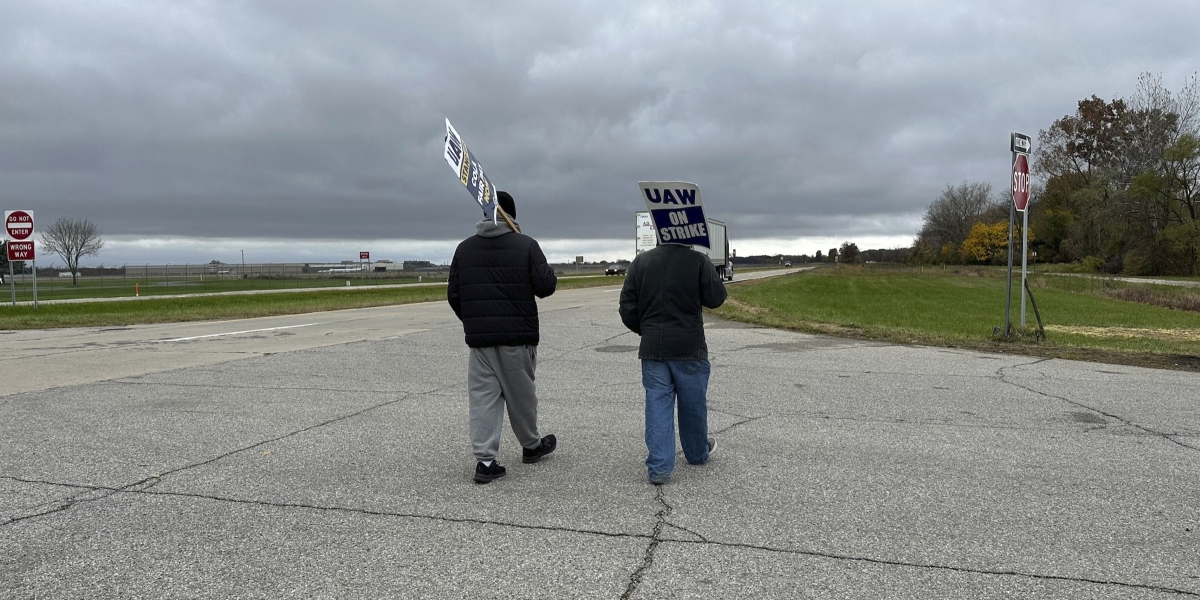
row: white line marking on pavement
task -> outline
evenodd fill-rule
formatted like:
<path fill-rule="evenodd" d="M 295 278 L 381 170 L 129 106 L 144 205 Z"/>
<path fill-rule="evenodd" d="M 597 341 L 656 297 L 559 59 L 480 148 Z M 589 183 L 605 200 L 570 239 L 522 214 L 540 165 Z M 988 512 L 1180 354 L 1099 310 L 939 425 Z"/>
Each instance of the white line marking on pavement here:
<path fill-rule="evenodd" d="M 241 331 L 212 334 L 179 338 L 163 340 L 158 340 L 159 343 L 168 342 L 178 342 L 199 339 L 259 332 L 280 330 L 318 325 L 323 323 L 309 323 L 307 324 L 293 325 Z"/>

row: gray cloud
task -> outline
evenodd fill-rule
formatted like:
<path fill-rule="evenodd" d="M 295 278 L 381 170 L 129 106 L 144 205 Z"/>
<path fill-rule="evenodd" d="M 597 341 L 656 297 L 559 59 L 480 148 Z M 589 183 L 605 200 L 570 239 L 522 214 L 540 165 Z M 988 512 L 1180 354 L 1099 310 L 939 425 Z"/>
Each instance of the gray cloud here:
<path fill-rule="evenodd" d="M 913 220 L 949 181 L 984 180 L 1006 186 L 1008 131 L 1035 133 L 1093 93 L 1109 98 L 1130 93 L 1140 71 L 1160 72 L 1173 87 L 1200 64 L 1194 31 L 1200 5 L 1185 0 L 1134 5 L 1126 2 L 807 2 L 402 3 L 289 1 L 89 2 L 10 0 L 0 5 L 0 186 L 6 208 L 35 208 L 40 220 L 62 216 L 90 217 L 108 234 L 123 236 L 438 240 L 460 238 L 478 213 L 441 158 L 442 119 L 449 116 L 497 184 L 517 196 L 524 226 L 542 238 L 628 238 L 630 214 L 639 208 L 638 179 L 681 179 L 699 183 L 714 217 L 724 218 L 740 239 L 911 234 Z"/>

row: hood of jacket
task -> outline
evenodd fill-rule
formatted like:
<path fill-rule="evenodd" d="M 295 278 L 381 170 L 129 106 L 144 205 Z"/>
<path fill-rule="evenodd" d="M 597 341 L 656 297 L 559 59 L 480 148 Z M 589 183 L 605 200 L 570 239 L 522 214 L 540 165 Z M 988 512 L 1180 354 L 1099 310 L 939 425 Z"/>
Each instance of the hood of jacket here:
<path fill-rule="evenodd" d="M 502 221 L 494 223 L 489 219 L 485 218 L 476 225 L 476 235 L 487 238 L 497 237 L 514 231 L 509 228 L 507 224 Z M 518 225 L 514 219 L 514 224 Z"/>

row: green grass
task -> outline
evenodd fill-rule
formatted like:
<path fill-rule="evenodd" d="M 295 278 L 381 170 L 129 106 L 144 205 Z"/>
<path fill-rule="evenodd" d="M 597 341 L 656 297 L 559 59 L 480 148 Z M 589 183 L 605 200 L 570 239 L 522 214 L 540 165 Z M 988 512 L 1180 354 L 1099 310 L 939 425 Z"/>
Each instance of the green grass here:
<path fill-rule="evenodd" d="M 417 277 L 375 277 L 359 278 L 355 273 L 348 277 L 277 277 L 223 278 L 207 275 L 193 274 L 187 277 L 182 276 L 142 278 L 106 277 L 91 276 L 81 279 L 73 285 L 70 278 L 56 277 L 42 277 L 38 279 L 38 301 L 65 299 L 92 298 L 139 297 L 238 291 L 344 287 L 349 280 L 353 287 L 413 283 L 417 283 Z M 17 278 L 15 289 L 17 302 L 32 301 L 32 278 L 27 275 Z M 12 292 L 9 284 L 0 286 L 0 300 L 12 300 Z M 445 281 L 445 275 L 423 276 L 423 281 Z"/>
<path fill-rule="evenodd" d="M 187 297 L 146 297 L 132 301 L 105 301 L 53 304 L 42 304 L 36 312 L 32 306 L 0 304 L 0 330 L 119 326 L 137 324 L 207 320 L 236 319 L 436 301 L 445 302 L 446 292 L 444 285 L 398 288 L 340 287 L 326 291 L 294 292 Z M 621 284 L 624 278 L 598 276 L 560 279 L 558 290 Z"/>
<path fill-rule="evenodd" d="M 991 350 L 1012 348 L 1029 353 L 1088 350 L 1122 354 L 1158 354 L 1200 356 L 1200 313 L 1175 310 L 1103 297 L 1104 283 L 1077 278 L 1036 275 L 1030 280 L 1042 317 L 1049 329 L 1047 342 L 1036 344 L 1031 336 L 1014 343 L 993 340 L 993 328 L 1003 325 L 1006 281 L 1002 269 L 959 269 L 955 270 L 844 266 L 773 279 L 729 286 L 732 301 L 717 311 L 720 316 L 783 328 L 848 335 L 889 341 L 983 348 Z M 1019 324 L 1019 271 L 1014 279 L 1013 322 Z M 1128 329 L 1151 330 L 1132 337 L 1119 333 Z M 1027 324 L 1036 326 L 1033 308 L 1028 306 Z M 1094 328 L 1087 330 L 1101 335 L 1085 335 L 1083 328 Z"/>

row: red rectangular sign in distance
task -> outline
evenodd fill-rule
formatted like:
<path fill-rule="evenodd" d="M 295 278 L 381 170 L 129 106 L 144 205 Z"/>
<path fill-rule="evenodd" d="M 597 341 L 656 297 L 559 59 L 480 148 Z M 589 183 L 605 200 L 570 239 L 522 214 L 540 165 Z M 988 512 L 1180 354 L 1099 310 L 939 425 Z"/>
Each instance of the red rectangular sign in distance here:
<path fill-rule="evenodd" d="M 360 252 L 360 260 L 369 260 L 369 252 Z"/>
<path fill-rule="evenodd" d="M 10 241 L 6 243 L 7 251 L 7 257 L 9 261 L 20 261 L 31 260 L 35 258 L 34 242 L 30 241 L 26 242 L 14 241 Z"/>

